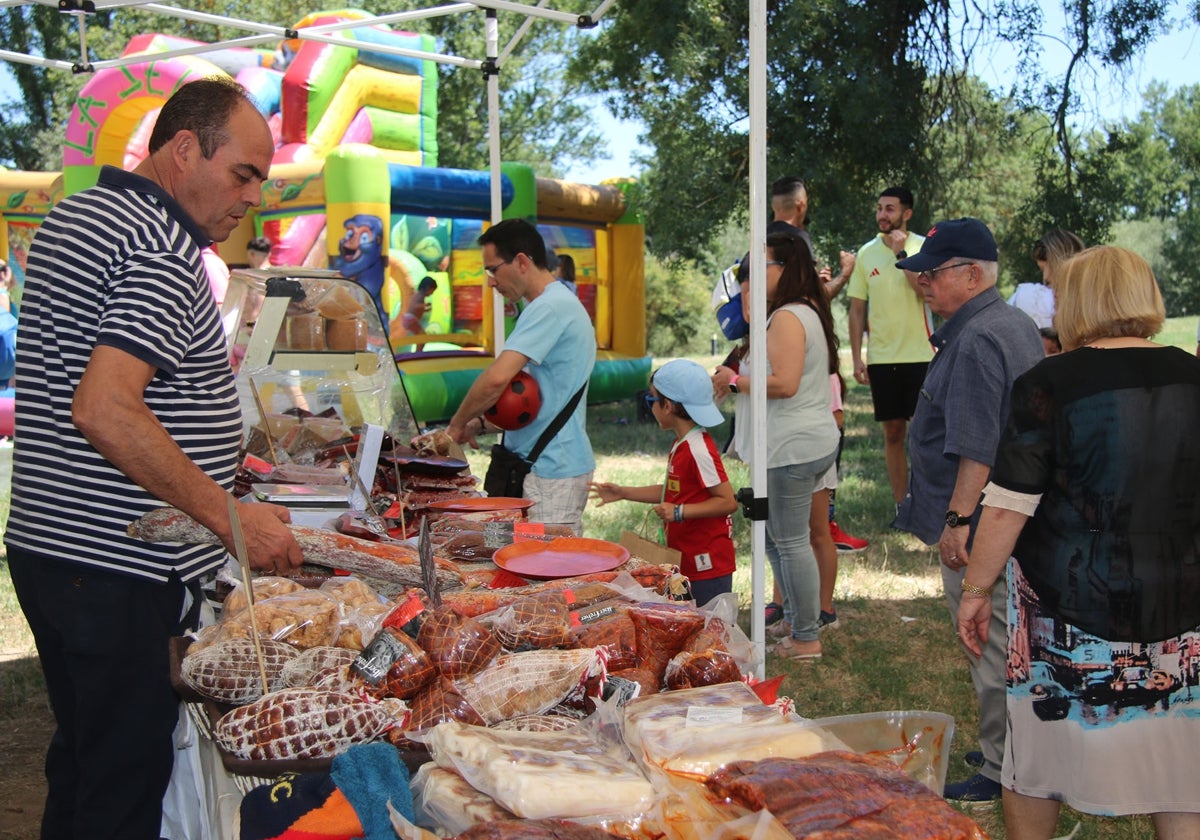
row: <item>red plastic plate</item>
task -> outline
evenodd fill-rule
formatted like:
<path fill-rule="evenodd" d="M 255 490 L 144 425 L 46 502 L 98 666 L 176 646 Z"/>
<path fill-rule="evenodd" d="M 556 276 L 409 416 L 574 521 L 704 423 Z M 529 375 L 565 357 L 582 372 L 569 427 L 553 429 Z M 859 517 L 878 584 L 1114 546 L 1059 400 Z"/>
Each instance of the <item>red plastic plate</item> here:
<path fill-rule="evenodd" d="M 611 570 L 625 563 L 630 557 L 629 551 L 619 544 L 603 540 L 575 537 L 561 537 L 549 542 L 533 541 L 516 542 L 497 550 L 492 561 L 500 568 L 525 578 L 544 579 L 563 578 Z"/>

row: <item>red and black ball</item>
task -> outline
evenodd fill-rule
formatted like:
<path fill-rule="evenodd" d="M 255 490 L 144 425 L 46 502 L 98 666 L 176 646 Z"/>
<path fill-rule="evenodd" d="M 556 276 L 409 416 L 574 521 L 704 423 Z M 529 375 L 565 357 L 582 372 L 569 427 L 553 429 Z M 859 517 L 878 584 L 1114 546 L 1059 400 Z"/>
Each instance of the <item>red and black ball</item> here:
<path fill-rule="evenodd" d="M 542 404 L 540 390 L 536 380 L 527 371 L 520 371 L 509 383 L 495 405 L 485 411 L 485 418 L 495 426 L 507 430 L 516 430 L 529 425 L 537 416 Z"/>

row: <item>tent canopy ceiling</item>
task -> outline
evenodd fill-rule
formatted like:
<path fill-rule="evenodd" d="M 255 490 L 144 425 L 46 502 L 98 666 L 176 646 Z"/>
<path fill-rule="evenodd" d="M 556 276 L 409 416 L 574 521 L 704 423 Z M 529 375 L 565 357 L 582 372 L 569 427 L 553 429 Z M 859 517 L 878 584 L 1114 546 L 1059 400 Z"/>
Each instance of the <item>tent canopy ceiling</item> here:
<path fill-rule="evenodd" d="M 0 50 L 0 61 L 28 64 L 75 73 L 89 73 L 112 67 L 122 67 L 145 59 L 134 56 L 102 57 L 94 62 L 89 55 L 87 33 L 96 12 L 135 8 L 167 17 L 214 25 L 246 33 L 237 37 L 157 54 L 161 58 L 209 52 L 234 47 L 248 48 L 265 46 L 282 39 L 312 40 L 354 47 L 362 45 L 341 35 L 348 30 L 378 25 L 409 26 L 420 20 L 448 15 L 480 12 L 508 13 L 524 17 L 509 40 L 494 58 L 501 66 L 537 19 L 586 29 L 595 26 L 617 0 L 602 0 L 591 13 L 581 14 L 555 9 L 551 0 L 542 0 L 534 6 L 505 0 L 470 0 L 456 3 L 432 4 L 425 8 L 356 20 L 294 28 L 287 25 L 251 21 L 225 15 L 195 11 L 184 6 L 152 2 L 127 2 L 123 0 L 0 0 L 0 9 L 40 5 L 51 7 L 76 18 L 79 29 L 79 55 L 73 58 L 48 56 L 35 53 Z M 460 56 L 442 52 L 431 53 L 372 45 L 377 51 L 474 69 L 483 68 L 488 56 Z"/>

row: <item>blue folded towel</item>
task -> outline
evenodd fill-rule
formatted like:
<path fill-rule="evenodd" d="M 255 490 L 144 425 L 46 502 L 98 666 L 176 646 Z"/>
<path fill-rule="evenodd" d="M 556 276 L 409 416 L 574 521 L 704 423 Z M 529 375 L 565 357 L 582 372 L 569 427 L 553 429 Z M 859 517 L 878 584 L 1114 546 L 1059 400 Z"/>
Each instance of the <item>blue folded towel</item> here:
<path fill-rule="evenodd" d="M 414 805 L 409 784 L 409 773 L 396 747 L 388 743 L 378 742 L 355 745 L 334 759 L 331 770 L 333 781 L 351 803 L 363 827 L 365 840 L 396 840 L 387 807 L 387 801 L 410 821 L 415 821 Z"/>

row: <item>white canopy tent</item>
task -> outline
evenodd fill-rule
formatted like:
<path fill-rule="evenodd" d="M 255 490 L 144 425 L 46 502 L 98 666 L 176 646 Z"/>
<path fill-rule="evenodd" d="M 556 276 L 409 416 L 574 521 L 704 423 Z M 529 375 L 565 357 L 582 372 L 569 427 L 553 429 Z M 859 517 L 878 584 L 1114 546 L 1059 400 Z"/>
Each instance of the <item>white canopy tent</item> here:
<path fill-rule="evenodd" d="M 73 60 L 0 49 L 0 60 L 44 67 L 74 73 L 87 73 L 143 62 L 145 56 L 128 56 L 90 61 L 87 36 L 88 23 L 95 12 L 132 7 L 169 17 L 247 32 L 240 37 L 156 53 L 156 59 L 199 54 L 232 47 L 261 47 L 285 39 L 311 40 L 357 48 L 362 44 L 341 35 L 344 31 L 380 25 L 415 26 L 421 19 L 485 11 L 485 56 L 473 58 L 372 44 L 371 50 L 479 71 L 486 75 L 491 186 L 491 214 L 493 222 L 501 219 L 499 74 L 505 62 L 538 19 L 581 28 L 594 28 L 617 0 L 602 0 L 589 15 L 553 9 L 551 0 L 529 4 L 507 0 L 470 0 L 352 21 L 295 28 L 197 11 L 165 3 L 122 0 L 0 0 L 0 8 L 44 5 L 76 18 L 79 34 L 79 56 Z M 755 277 L 764 277 L 766 265 L 766 0 L 748 0 L 750 16 L 749 70 L 750 218 L 750 274 Z M 764 376 L 751 379 L 753 501 L 746 505 L 752 512 L 752 638 L 759 655 L 758 677 L 763 678 L 765 584 L 766 436 L 766 397 Z M 751 286 L 751 345 L 760 349 L 765 341 L 766 298 L 763 283 Z M 500 13 L 511 13 L 522 18 L 506 44 L 500 48 Z M 503 305 L 494 306 L 494 335 L 503 337 Z M 502 338 L 497 338 L 496 353 L 503 348 Z"/>

